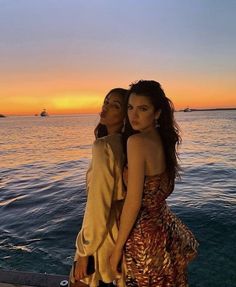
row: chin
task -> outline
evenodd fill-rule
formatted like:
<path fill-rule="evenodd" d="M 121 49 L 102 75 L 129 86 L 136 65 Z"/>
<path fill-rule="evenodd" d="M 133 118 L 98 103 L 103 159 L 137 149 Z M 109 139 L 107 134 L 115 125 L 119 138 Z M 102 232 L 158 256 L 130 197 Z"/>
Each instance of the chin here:
<path fill-rule="evenodd" d="M 132 129 L 136 131 L 139 131 L 139 126 L 137 125 L 131 125 Z"/>
<path fill-rule="evenodd" d="M 106 123 L 106 121 L 102 118 L 101 117 L 99 123 L 103 125 L 107 124 Z"/>

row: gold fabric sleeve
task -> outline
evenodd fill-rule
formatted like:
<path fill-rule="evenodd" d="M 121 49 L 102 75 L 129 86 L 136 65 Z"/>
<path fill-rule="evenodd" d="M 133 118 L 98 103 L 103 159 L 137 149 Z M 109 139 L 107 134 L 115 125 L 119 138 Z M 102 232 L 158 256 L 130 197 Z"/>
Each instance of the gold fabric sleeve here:
<path fill-rule="evenodd" d="M 87 176 L 87 200 L 85 212 L 81 229 L 76 240 L 76 249 L 75 260 L 77 260 L 78 256 L 88 256 L 93 254 L 103 242 L 108 232 L 108 225 L 110 212 L 112 203 L 115 177 L 114 174 L 114 156 L 110 146 L 106 141 L 100 140 L 96 140 L 92 149 L 92 160 L 91 167 Z"/>

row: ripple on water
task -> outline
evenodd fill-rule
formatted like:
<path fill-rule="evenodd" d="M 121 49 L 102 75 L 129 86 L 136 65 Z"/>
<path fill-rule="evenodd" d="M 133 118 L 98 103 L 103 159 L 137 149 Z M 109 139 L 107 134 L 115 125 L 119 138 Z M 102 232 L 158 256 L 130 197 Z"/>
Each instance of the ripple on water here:
<path fill-rule="evenodd" d="M 0 180 L 0 244 L 0 268 L 63 274 L 68 274 L 73 260 L 75 238 L 80 227 L 85 206 L 86 195 L 85 190 L 85 175 L 91 156 L 91 144 L 94 140 L 93 130 L 96 124 L 97 117 L 91 116 L 56 117 L 52 116 L 45 121 L 37 117 L 8 117 L 1 128 L 1 143 Z M 198 258 L 189 265 L 190 287 L 232 287 L 236 286 L 236 257 L 235 243 L 236 233 L 236 207 L 235 203 L 236 153 L 235 146 L 236 134 L 231 132 L 235 129 L 235 111 L 227 112 L 176 113 L 177 120 L 183 130 L 183 144 L 180 150 L 181 165 L 183 169 L 182 180 L 177 182 L 175 190 L 168 200 L 172 210 L 186 223 L 196 236 L 200 244 Z M 22 138 L 22 133 L 27 136 Z"/>

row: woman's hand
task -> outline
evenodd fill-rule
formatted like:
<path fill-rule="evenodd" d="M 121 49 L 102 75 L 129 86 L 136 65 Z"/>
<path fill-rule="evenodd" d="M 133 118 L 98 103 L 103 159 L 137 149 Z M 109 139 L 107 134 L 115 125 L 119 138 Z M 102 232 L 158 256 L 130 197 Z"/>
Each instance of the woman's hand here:
<path fill-rule="evenodd" d="M 87 276 L 87 272 L 88 258 L 87 256 L 83 257 L 78 257 L 77 261 L 74 263 L 74 277 L 76 281 L 77 279 L 77 281 L 81 279 L 82 279 Z"/>
<path fill-rule="evenodd" d="M 110 265 L 113 272 L 116 276 L 120 276 L 120 274 L 118 274 L 122 271 L 117 269 L 121 268 L 120 267 L 119 264 L 121 260 L 122 256 L 122 249 L 114 248 L 114 249 L 110 257 Z"/>

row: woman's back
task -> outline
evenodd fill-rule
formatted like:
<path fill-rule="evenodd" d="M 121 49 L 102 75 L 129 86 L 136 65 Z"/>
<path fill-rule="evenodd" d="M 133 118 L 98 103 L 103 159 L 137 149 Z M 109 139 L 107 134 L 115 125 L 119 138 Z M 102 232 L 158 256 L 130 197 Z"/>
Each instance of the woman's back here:
<path fill-rule="evenodd" d="M 142 154 L 139 156 L 143 156 L 145 165 L 144 175 L 155 175 L 160 174 L 165 171 L 166 166 L 165 161 L 165 156 L 163 147 L 162 142 L 160 136 L 156 131 L 155 133 L 145 134 L 137 134 L 134 136 L 139 138 L 139 141 L 142 146 Z"/>

